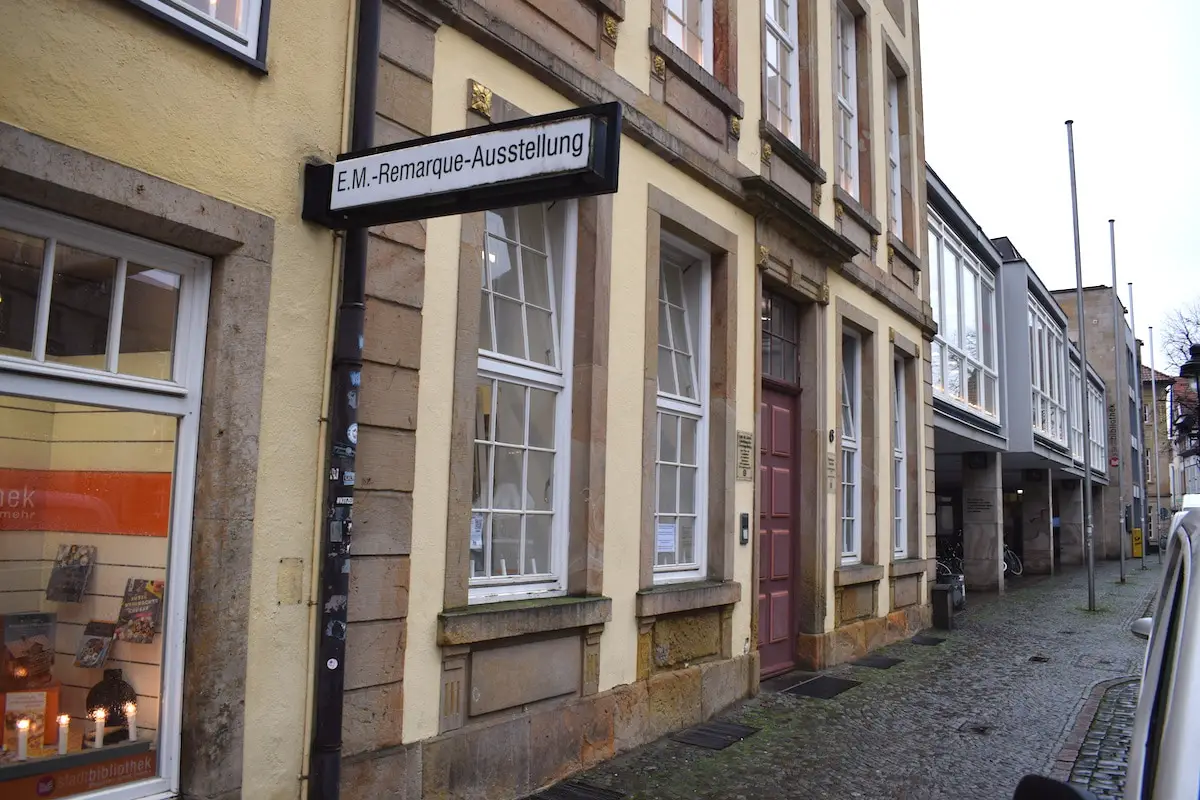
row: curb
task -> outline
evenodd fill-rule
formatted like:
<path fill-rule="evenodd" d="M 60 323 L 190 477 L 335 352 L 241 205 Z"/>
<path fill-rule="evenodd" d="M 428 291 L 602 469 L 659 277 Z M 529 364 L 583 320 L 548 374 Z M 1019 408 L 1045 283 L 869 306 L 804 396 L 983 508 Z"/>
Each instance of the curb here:
<path fill-rule="evenodd" d="M 1085 700 L 1073 726 L 1067 735 L 1051 769 L 1049 777 L 1064 782 L 1068 782 L 1079 753 L 1079 749 L 1083 743 L 1098 711 L 1099 705 L 1108 690 L 1119 685 L 1140 679 L 1140 675 L 1129 675 L 1103 681 L 1095 685 Z"/>

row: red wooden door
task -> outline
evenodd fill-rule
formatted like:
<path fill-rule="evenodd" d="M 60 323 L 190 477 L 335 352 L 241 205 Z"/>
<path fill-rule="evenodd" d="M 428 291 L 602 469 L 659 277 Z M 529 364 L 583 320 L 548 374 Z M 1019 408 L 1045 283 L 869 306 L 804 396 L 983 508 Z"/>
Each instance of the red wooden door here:
<path fill-rule="evenodd" d="M 796 648 L 796 627 L 793 620 L 793 592 L 795 588 L 795 492 L 797 481 L 796 425 L 798 414 L 798 395 L 763 385 L 759 427 L 760 456 L 759 585 L 759 643 L 761 671 L 765 676 L 784 671 L 794 665 Z"/>

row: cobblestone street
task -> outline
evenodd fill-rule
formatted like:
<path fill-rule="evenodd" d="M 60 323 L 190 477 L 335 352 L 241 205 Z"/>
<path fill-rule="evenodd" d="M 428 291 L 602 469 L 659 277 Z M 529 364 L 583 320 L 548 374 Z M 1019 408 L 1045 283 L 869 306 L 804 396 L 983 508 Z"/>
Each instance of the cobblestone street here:
<path fill-rule="evenodd" d="M 588 784 L 614 789 L 639 800 L 694 800 L 698 798 L 929 798 L 1007 799 L 1023 774 L 1057 771 L 1112 797 L 1124 781 L 1120 754 L 1128 742 L 1127 723 L 1136 692 L 1137 678 L 1144 645 L 1129 632 L 1129 623 L 1144 612 L 1159 581 L 1158 559 L 1151 557 L 1144 572 L 1137 560 L 1129 563 L 1127 584 L 1119 584 L 1117 563 L 1098 564 L 1096 589 L 1099 612 L 1087 612 L 1086 573 L 1076 568 L 1056 577 L 1019 579 L 1004 598 L 972 597 L 952 633 L 928 632 L 946 640 L 931 647 L 904 642 L 877 652 L 902 661 L 885 670 L 844 664 L 825 673 L 861 684 L 827 700 L 799 697 L 780 691 L 808 676 L 772 681 L 758 697 L 726 713 L 720 719 L 762 729 L 724 750 L 709 750 L 665 739 L 626 754 L 576 778 Z M 1074 732 L 1084 735 L 1074 764 L 1059 759 L 1076 755 L 1069 739 Z"/>

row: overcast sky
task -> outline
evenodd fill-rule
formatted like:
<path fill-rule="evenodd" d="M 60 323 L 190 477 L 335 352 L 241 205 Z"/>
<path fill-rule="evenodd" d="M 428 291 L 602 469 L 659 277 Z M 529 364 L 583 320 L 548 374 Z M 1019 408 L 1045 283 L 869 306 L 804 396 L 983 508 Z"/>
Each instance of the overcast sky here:
<path fill-rule="evenodd" d="M 1075 287 L 1066 119 L 1074 120 L 1084 285 L 1112 283 L 1107 219 L 1116 219 L 1118 285 L 1122 301 L 1127 303 L 1126 282 L 1133 281 L 1137 336 L 1147 341 L 1147 326 L 1156 326 L 1156 367 L 1165 367 L 1158 329 L 1166 313 L 1185 300 L 1200 298 L 1200 48 L 1194 41 L 1200 30 L 1200 0 L 919 0 L 927 160 L 990 237 L 1008 236 L 1050 289 Z"/>

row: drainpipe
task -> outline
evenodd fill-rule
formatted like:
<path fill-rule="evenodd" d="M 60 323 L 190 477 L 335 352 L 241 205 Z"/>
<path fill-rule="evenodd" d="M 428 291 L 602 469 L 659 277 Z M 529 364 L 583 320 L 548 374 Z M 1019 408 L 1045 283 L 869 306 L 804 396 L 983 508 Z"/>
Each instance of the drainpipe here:
<path fill-rule="evenodd" d="M 325 515 L 322 526 L 320 584 L 314 696 L 313 739 L 310 755 L 308 797 L 312 800 L 339 800 L 340 779 L 351 530 L 358 432 L 357 415 L 361 377 L 365 311 L 365 286 L 368 240 L 367 228 L 352 228 L 344 236 L 340 305 L 338 309 L 331 370 L 330 419 L 330 453 L 325 495 Z M 353 102 L 350 151 L 364 150 L 373 146 L 382 0 L 359 0 L 355 49 Z"/>

